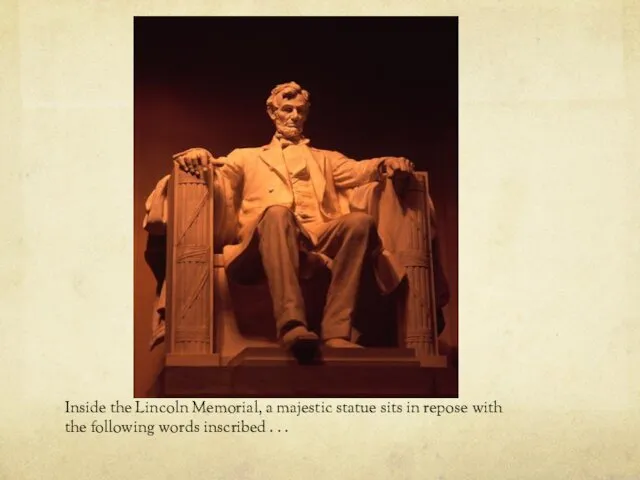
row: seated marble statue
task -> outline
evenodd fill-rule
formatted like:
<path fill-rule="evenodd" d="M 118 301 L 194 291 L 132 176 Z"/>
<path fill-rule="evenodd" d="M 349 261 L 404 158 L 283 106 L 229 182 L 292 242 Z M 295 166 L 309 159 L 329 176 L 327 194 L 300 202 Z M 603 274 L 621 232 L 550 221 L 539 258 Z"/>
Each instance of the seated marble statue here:
<path fill-rule="evenodd" d="M 414 164 L 404 157 L 385 157 L 355 161 L 338 152 L 316 149 L 302 133 L 310 108 L 309 93 L 293 81 L 274 87 L 267 101 L 267 112 L 275 126 L 275 133 L 269 145 L 255 148 L 237 148 L 225 157 L 216 158 L 204 148 L 192 148 L 173 156 L 174 161 L 182 170 L 196 176 L 202 175 L 205 170 L 213 170 L 215 198 L 223 197 L 222 191 L 239 192 L 237 242 L 224 247 L 223 254 L 227 275 L 230 281 L 248 284 L 258 275 L 268 283 L 279 342 L 295 354 L 316 349 L 322 344 L 336 348 L 360 348 L 351 339 L 352 324 L 363 266 L 367 261 L 373 261 L 377 283 L 383 293 L 389 293 L 399 285 L 404 275 L 403 266 L 385 251 L 373 216 L 353 208 L 346 193 L 390 177 L 399 190 L 414 170 Z M 308 328 L 300 282 L 300 252 L 312 252 L 330 263 L 331 277 L 319 335 Z"/>

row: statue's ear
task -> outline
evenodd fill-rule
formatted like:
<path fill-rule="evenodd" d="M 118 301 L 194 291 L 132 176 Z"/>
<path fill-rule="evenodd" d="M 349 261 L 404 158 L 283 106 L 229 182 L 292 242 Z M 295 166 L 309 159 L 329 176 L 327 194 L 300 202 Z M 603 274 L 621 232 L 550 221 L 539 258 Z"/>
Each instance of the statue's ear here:
<path fill-rule="evenodd" d="M 267 108 L 267 113 L 269 117 L 272 121 L 275 121 L 276 117 L 274 109 L 273 109 L 270 107 Z"/>

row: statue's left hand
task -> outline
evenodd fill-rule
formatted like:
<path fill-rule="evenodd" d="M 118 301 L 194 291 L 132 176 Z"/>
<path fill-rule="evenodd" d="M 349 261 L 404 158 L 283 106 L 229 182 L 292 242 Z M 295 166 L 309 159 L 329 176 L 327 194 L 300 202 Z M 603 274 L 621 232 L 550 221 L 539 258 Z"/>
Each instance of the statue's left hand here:
<path fill-rule="evenodd" d="M 383 162 L 381 165 L 386 176 L 392 180 L 396 193 L 401 196 L 404 194 L 408 187 L 415 167 L 411 161 L 403 157 L 384 157 Z"/>
<path fill-rule="evenodd" d="M 414 173 L 414 165 L 411 161 L 406 158 L 402 157 L 383 157 L 383 163 L 386 175 L 389 177 L 393 177 L 397 172 L 410 173 Z"/>

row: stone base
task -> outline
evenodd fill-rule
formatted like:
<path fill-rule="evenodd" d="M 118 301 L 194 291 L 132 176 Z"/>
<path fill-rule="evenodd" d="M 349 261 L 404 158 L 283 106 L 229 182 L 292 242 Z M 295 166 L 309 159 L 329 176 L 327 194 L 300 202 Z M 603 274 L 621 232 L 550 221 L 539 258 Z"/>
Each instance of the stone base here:
<path fill-rule="evenodd" d="M 428 362 L 416 358 L 411 349 L 337 349 L 323 348 L 319 363 L 312 365 L 300 365 L 282 348 L 247 348 L 224 366 L 220 366 L 220 359 L 217 355 L 200 356 L 188 360 L 176 355 L 168 357 L 162 377 L 162 389 L 165 397 L 403 397 L 454 398 L 458 396 L 458 373 L 456 368 L 445 368 L 444 357 L 434 357 Z"/>
<path fill-rule="evenodd" d="M 410 366 L 419 366 L 421 362 L 415 357 L 413 349 L 399 348 L 337 348 L 321 347 L 316 366 L 334 367 L 339 366 L 370 366 L 377 365 L 405 367 Z M 298 362 L 282 348 L 246 348 L 228 363 L 229 366 L 298 366 Z"/>

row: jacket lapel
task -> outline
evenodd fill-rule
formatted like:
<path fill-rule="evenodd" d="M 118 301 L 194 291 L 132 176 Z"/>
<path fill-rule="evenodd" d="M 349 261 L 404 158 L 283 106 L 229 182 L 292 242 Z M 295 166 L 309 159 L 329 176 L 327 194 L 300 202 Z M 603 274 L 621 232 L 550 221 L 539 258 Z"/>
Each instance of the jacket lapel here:
<path fill-rule="evenodd" d="M 307 146 L 307 166 L 311 180 L 319 202 L 322 204 L 326 188 L 325 169 L 325 164 L 326 158 L 321 152 Z M 259 155 L 260 159 L 275 173 L 276 173 L 287 186 L 291 189 L 288 171 L 285 164 L 282 149 L 278 140 L 274 137 L 269 145 L 265 145 Z"/>
<path fill-rule="evenodd" d="M 263 149 L 259 154 L 260 159 L 275 173 L 279 176 L 284 183 L 288 186 L 290 185 L 287 170 L 284 161 L 282 150 L 278 141 L 274 138 L 270 144 L 263 147 Z"/>

